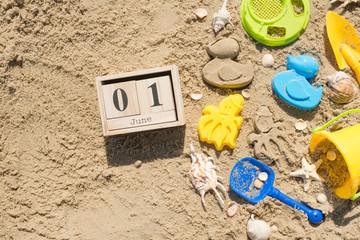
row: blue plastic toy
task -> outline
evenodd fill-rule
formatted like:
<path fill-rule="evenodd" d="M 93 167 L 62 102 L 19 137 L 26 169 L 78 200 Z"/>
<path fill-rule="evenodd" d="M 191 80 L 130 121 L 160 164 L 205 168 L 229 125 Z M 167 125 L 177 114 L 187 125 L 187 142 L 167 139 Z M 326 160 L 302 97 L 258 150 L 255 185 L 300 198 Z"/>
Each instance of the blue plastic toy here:
<path fill-rule="evenodd" d="M 304 110 L 310 110 L 316 107 L 319 103 L 321 99 L 323 89 L 321 85 L 314 89 L 304 76 L 298 74 L 293 70 L 289 70 L 278 73 L 274 76 L 272 80 L 272 88 L 275 94 L 281 99 L 290 105 L 297 108 Z"/>
<path fill-rule="evenodd" d="M 289 54 L 287 57 L 287 66 L 288 70 L 294 70 L 299 74 L 303 76 L 307 79 L 309 79 L 315 77 L 318 72 L 319 68 L 319 65 L 317 61 L 314 57 L 306 55 L 301 55 L 294 57 Z"/>
<path fill-rule="evenodd" d="M 277 188 L 273 187 L 273 183 L 275 179 L 275 175 L 272 169 L 266 165 L 255 159 L 249 157 L 245 157 L 236 163 L 231 172 L 230 177 L 230 185 L 233 190 L 238 194 L 244 198 L 252 203 L 257 203 L 262 200 L 268 195 L 279 200 L 288 205 L 294 208 L 304 212 L 308 217 L 309 221 L 315 224 L 319 223 L 323 220 L 324 216 L 320 210 L 310 208 L 296 201 L 284 194 L 280 192 Z M 254 182 L 257 178 L 260 172 L 265 172 L 268 174 L 268 178 L 260 190 L 254 187 Z"/>

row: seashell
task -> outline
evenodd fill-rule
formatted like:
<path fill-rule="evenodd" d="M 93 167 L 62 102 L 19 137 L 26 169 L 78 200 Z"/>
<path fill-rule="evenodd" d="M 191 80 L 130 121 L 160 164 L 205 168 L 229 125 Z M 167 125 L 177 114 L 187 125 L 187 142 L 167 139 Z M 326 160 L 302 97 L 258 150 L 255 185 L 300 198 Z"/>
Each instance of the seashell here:
<path fill-rule="evenodd" d="M 189 176 L 190 180 L 193 185 L 198 191 L 200 193 L 202 202 L 204 207 L 206 207 L 204 198 L 207 191 L 212 190 L 214 191 L 222 204 L 225 204 L 217 190 L 217 187 L 220 187 L 223 192 L 227 192 L 225 188 L 222 184 L 218 182 L 218 178 L 222 178 L 217 175 L 216 170 L 218 169 L 212 162 L 213 158 L 209 158 L 202 154 L 196 153 L 192 144 L 190 144 L 190 154 L 192 161 L 191 168 L 189 172 Z"/>
<path fill-rule="evenodd" d="M 336 159 L 336 154 L 333 150 L 329 150 L 326 155 L 326 156 L 328 160 L 333 161 Z"/>
<path fill-rule="evenodd" d="M 301 119 L 300 119 L 295 122 L 295 126 L 296 130 L 302 131 L 303 130 L 307 128 L 307 125 L 305 121 Z"/>
<path fill-rule="evenodd" d="M 262 188 L 264 183 L 258 179 L 257 178 L 254 182 L 254 186 L 258 189 L 261 189 Z"/>
<path fill-rule="evenodd" d="M 325 194 L 322 193 L 318 195 L 317 198 L 316 198 L 319 203 L 324 204 L 327 200 L 327 198 Z"/>
<path fill-rule="evenodd" d="M 278 227 L 276 225 L 272 225 L 271 228 L 271 232 L 274 233 L 278 231 Z"/>
<path fill-rule="evenodd" d="M 262 65 L 265 67 L 272 67 L 274 64 L 274 59 L 272 55 L 270 54 L 265 54 L 262 59 Z"/>
<path fill-rule="evenodd" d="M 239 206 L 235 201 L 232 201 L 228 203 L 227 216 L 231 217 L 235 215 L 238 212 Z"/>
<path fill-rule="evenodd" d="M 240 47 L 238 42 L 234 39 L 230 38 L 225 38 L 217 41 L 208 46 L 204 47 L 209 55 L 215 58 L 219 58 L 221 59 L 228 58 L 232 58 L 232 59 L 237 57 L 240 51 Z"/>
<path fill-rule="evenodd" d="M 326 94 L 330 99 L 331 100 L 336 103 L 348 103 L 350 102 L 359 96 L 359 88 L 357 84 L 350 76 L 343 72 L 339 71 L 334 74 L 330 76 L 328 76 L 328 81 L 326 84 L 327 88 L 326 86 L 325 92 Z"/>
<path fill-rule="evenodd" d="M 195 10 L 194 13 L 199 20 L 200 18 L 200 20 L 205 18 L 207 15 L 208 14 L 206 10 L 202 8 L 199 8 Z"/>
<path fill-rule="evenodd" d="M 318 72 L 319 68 L 319 65 L 317 61 L 314 57 L 305 55 L 301 55 L 294 57 L 289 54 L 287 57 L 287 66 L 288 70 L 295 70 L 296 73 L 303 76 L 307 79 L 309 79 L 315 77 Z"/>
<path fill-rule="evenodd" d="M 250 239 L 253 240 L 265 240 L 269 239 L 271 233 L 271 229 L 269 225 L 269 224 L 264 221 L 260 220 L 254 220 L 254 216 L 252 215 L 251 214 L 251 219 L 249 219 L 247 226 L 247 233 Z"/>
<path fill-rule="evenodd" d="M 226 24 L 230 23 L 231 25 L 230 18 L 230 14 L 226 8 L 226 5 L 228 0 L 224 0 L 224 2 L 220 10 L 213 15 L 212 19 L 212 23 L 215 34 L 217 33 L 226 26 Z"/>
<path fill-rule="evenodd" d="M 246 99 L 249 99 L 250 97 L 250 90 L 249 89 L 245 89 L 241 91 L 242 96 Z"/>
<path fill-rule="evenodd" d="M 263 182 L 266 182 L 268 178 L 268 174 L 265 172 L 260 172 L 258 176 L 258 179 Z"/>
<path fill-rule="evenodd" d="M 200 92 L 202 91 L 196 90 L 194 92 L 190 93 L 190 97 L 195 100 L 200 100 L 202 97 L 204 95 Z"/>

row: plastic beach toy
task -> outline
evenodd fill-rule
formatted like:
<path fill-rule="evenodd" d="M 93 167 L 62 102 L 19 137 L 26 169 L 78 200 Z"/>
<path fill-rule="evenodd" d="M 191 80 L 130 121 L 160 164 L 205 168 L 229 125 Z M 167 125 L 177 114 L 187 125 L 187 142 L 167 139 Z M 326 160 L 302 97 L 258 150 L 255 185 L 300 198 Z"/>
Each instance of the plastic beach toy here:
<path fill-rule="evenodd" d="M 335 13 L 330 11 L 326 16 L 326 27 L 329 40 L 335 55 L 338 66 L 341 70 L 346 68 L 346 67 L 350 66 L 355 73 L 358 81 L 360 84 L 360 41 L 356 32 L 356 31 L 350 22 L 349 22 L 344 18 Z"/>
<path fill-rule="evenodd" d="M 238 133 L 243 121 L 242 117 L 237 115 L 242 111 L 244 101 L 243 97 L 239 94 L 234 94 L 224 98 L 220 103 L 218 109 L 215 105 L 210 105 L 206 106 L 203 110 L 203 115 L 200 119 L 198 123 L 198 130 L 199 136 L 201 141 L 206 141 L 207 143 L 214 144 L 217 150 L 221 150 L 226 145 L 233 149 L 237 145 L 235 144 Z"/>
<path fill-rule="evenodd" d="M 317 61 L 314 57 L 306 55 L 301 55 L 294 57 L 290 54 L 287 57 L 287 66 L 288 70 L 295 70 L 295 72 L 303 76 L 307 79 L 311 79 L 311 78 L 315 77 L 319 70 L 319 65 Z"/>
<path fill-rule="evenodd" d="M 313 88 L 304 76 L 298 74 L 293 70 L 289 70 L 278 73 L 274 76 L 272 80 L 272 88 L 274 92 L 277 96 L 288 104 L 294 107 L 304 110 L 310 110 L 316 107 L 319 103 L 321 99 L 323 89 L 321 85 L 316 88 Z"/>
<path fill-rule="evenodd" d="M 349 198 L 353 200 L 360 197 L 360 192 L 356 193 L 360 185 L 360 150 L 359 146 L 360 138 L 360 124 L 356 124 L 356 125 L 333 132 L 324 131 L 322 130 L 340 118 L 350 113 L 360 112 L 360 109 L 354 109 L 345 112 L 336 117 L 322 126 L 318 127 L 313 131 L 313 135 L 310 141 L 310 152 L 313 153 L 317 148 L 320 143 L 326 139 L 332 142 L 340 152 L 344 159 L 348 169 L 350 177 L 343 185 L 335 189 L 334 193 L 339 197 L 345 199 L 349 199 Z"/>
<path fill-rule="evenodd" d="M 255 39 L 263 44 L 270 46 L 280 46 L 288 44 L 292 42 L 298 38 L 302 30 L 305 29 L 308 23 L 310 14 L 309 0 L 300 0 L 296 1 L 288 0 L 242 0 L 240 13 L 243 26 L 247 33 Z"/>
<path fill-rule="evenodd" d="M 250 202 L 255 204 L 261 201 L 268 195 L 279 200 L 288 205 L 305 213 L 308 217 L 309 221 L 315 224 L 320 223 L 323 219 L 323 215 L 321 211 L 313 209 L 298 202 L 284 194 L 280 192 L 277 188 L 273 187 L 273 184 L 275 179 L 275 175 L 272 169 L 254 158 L 246 157 L 237 162 L 233 168 L 230 175 L 230 185 L 233 190 L 238 194 Z M 260 173 L 261 172 L 265 172 L 269 175 L 266 181 L 260 189 L 254 187 L 254 183 Z"/>

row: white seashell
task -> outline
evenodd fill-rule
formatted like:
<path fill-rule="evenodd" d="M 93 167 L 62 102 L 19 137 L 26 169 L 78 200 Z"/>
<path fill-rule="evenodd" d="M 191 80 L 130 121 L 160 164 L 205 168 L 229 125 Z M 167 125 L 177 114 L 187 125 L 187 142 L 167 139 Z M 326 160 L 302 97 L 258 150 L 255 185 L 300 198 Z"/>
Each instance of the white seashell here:
<path fill-rule="evenodd" d="M 326 94 L 333 102 L 338 103 L 348 103 L 350 102 L 359 96 L 359 88 L 357 84 L 350 76 L 345 73 L 341 71 L 339 71 L 332 75 L 327 77 L 328 78 L 328 82 L 326 84 L 325 92 Z"/>
<path fill-rule="evenodd" d="M 251 214 L 251 219 L 249 219 L 247 226 L 247 233 L 250 239 L 253 240 L 265 240 L 269 239 L 271 232 L 271 230 L 269 224 L 264 221 L 260 220 L 254 220 L 253 214 L 252 216 Z"/>
<path fill-rule="evenodd" d="M 295 126 L 296 130 L 302 131 L 303 130 L 307 128 L 307 125 L 305 121 L 301 119 L 300 119 L 295 122 Z"/>
<path fill-rule="evenodd" d="M 329 150 L 326 155 L 328 160 L 333 161 L 336 159 L 336 154 L 333 150 Z"/>
<path fill-rule="evenodd" d="M 274 233 L 278 231 L 278 227 L 276 225 L 272 225 L 271 228 L 271 232 Z"/>
<path fill-rule="evenodd" d="M 228 203 L 227 215 L 230 217 L 234 216 L 238 211 L 239 207 L 239 205 L 235 202 L 233 201 Z"/>
<path fill-rule="evenodd" d="M 201 99 L 203 95 L 199 90 L 195 90 L 194 92 L 190 93 L 190 97 L 195 100 L 200 100 Z"/>
<path fill-rule="evenodd" d="M 258 189 L 261 189 L 262 188 L 264 183 L 258 179 L 257 178 L 254 182 L 254 186 Z"/>
<path fill-rule="evenodd" d="M 266 182 L 268 178 L 268 174 L 265 172 L 260 172 L 258 176 L 258 179 L 263 182 Z"/>
<path fill-rule="evenodd" d="M 228 0 L 224 0 L 224 2 L 220 10 L 214 14 L 212 18 L 212 22 L 213 28 L 215 33 L 217 33 L 226 26 L 226 24 L 230 23 L 231 25 L 230 18 L 230 13 L 227 11 L 226 6 Z"/>
<path fill-rule="evenodd" d="M 217 187 L 220 187 L 224 194 L 226 191 L 225 187 L 222 184 L 218 182 L 218 178 L 222 178 L 216 174 L 216 170 L 218 169 L 212 162 L 213 158 L 209 158 L 202 154 L 196 153 L 192 144 L 190 144 L 190 154 L 192 161 L 191 168 L 189 172 L 189 177 L 192 184 L 197 189 L 201 196 L 202 204 L 206 207 L 204 198 L 206 191 L 213 190 L 223 205 L 224 203 L 221 197 L 217 190 Z"/>
<path fill-rule="evenodd" d="M 265 67 L 272 67 L 274 64 L 274 59 L 272 55 L 270 54 L 265 54 L 263 57 L 262 61 L 262 65 Z"/>
<path fill-rule="evenodd" d="M 206 10 L 202 8 L 199 8 L 195 10 L 194 13 L 198 19 L 204 19 L 207 15 L 208 14 Z"/>
<path fill-rule="evenodd" d="M 318 195 L 317 198 L 316 198 L 319 203 L 324 204 L 327 200 L 327 198 L 325 194 L 322 193 Z"/>
<path fill-rule="evenodd" d="M 249 89 L 245 89 L 241 91 L 242 96 L 246 99 L 249 99 L 250 97 L 250 90 Z"/>

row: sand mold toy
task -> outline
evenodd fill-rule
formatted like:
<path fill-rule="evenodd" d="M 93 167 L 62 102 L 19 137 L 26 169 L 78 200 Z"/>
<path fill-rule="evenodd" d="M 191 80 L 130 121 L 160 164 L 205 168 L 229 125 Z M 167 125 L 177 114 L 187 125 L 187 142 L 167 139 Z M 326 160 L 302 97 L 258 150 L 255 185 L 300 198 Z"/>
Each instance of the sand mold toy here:
<path fill-rule="evenodd" d="M 229 38 L 224 38 L 213 43 L 209 46 L 206 47 L 206 52 L 211 56 L 215 58 L 205 65 L 202 70 L 202 76 L 205 82 L 213 86 L 225 88 L 239 88 L 244 87 L 251 83 L 254 76 L 254 72 L 252 64 L 250 60 L 249 60 L 244 64 L 239 63 L 233 60 L 233 59 L 237 57 L 240 51 L 240 47 L 237 41 L 233 39 Z"/>
<path fill-rule="evenodd" d="M 324 131 L 325 128 L 340 118 L 350 113 L 360 112 L 360 109 L 352 109 L 341 114 L 322 126 L 317 128 L 313 131 L 313 135 L 310 141 L 310 151 L 313 155 L 316 161 L 321 161 L 317 170 L 318 173 L 333 191 L 336 196 L 345 199 L 355 199 L 360 196 L 360 192 L 357 193 L 360 183 L 360 150 L 359 146 L 360 134 L 360 124 L 358 124 L 333 132 Z"/>
<path fill-rule="evenodd" d="M 233 94 L 221 100 L 218 109 L 215 105 L 210 105 L 206 106 L 203 110 L 203 115 L 200 119 L 198 123 L 198 130 L 199 136 L 201 141 L 204 141 L 210 144 L 214 144 L 217 150 L 222 150 L 225 145 L 226 145 L 233 149 L 236 145 L 236 139 L 241 126 L 243 121 L 242 117 L 237 115 L 242 111 L 244 101 L 243 97 L 239 94 Z"/>
<path fill-rule="evenodd" d="M 310 83 L 306 79 L 304 76 L 298 74 L 293 70 L 289 70 L 278 73 L 274 76 L 272 80 L 272 88 L 274 92 L 277 96 L 288 104 L 294 107 L 304 110 L 310 110 L 316 107 L 319 103 L 321 99 L 323 88 L 321 85 L 316 88 L 312 87 Z"/>
<path fill-rule="evenodd" d="M 356 32 L 356 31 L 350 22 L 349 22 L 344 18 L 333 12 L 329 11 L 326 16 L 326 24 L 327 34 L 331 45 L 335 55 L 338 66 L 341 70 L 349 66 L 350 66 L 355 73 L 358 80 L 360 84 L 360 41 Z"/>
<path fill-rule="evenodd" d="M 230 185 L 233 190 L 238 194 L 250 202 L 255 204 L 261 201 L 268 195 L 279 200 L 288 205 L 305 213 L 308 217 L 309 221 L 315 224 L 321 223 L 324 217 L 321 211 L 311 208 L 305 205 L 298 202 L 284 194 L 280 192 L 277 188 L 273 187 L 275 176 L 274 172 L 271 168 L 259 161 L 253 158 L 247 157 L 237 162 L 233 168 L 230 175 Z M 265 172 L 269 175 L 266 181 L 263 185 L 261 189 L 254 187 L 254 182 L 257 178 L 260 172 Z"/>
<path fill-rule="evenodd" d="M 299 0 L 295 1 L 291 0 L 241 0 L 241 10 L 240 14 L 242 23 L 244 28 L 250 36 L 261 43 L 270 46 L 280 46 L 288 44 L 292 42 L 298 38 L 300 34 L 306 27 L 308 23 L 310 14 L 309 0 Z"/>
<path fill-rule="evenodd" d="M 314 57 L 306 55 L 301 55 L 294 57 L 290 54 L 287 57 L 287 66 L 288 70 L 295 70 L 295 72 L 303 76 L 307 79 L 311 79 L 311 78 L 315 77 L 319 70 L 319 65 L 317 61 Z"/>

